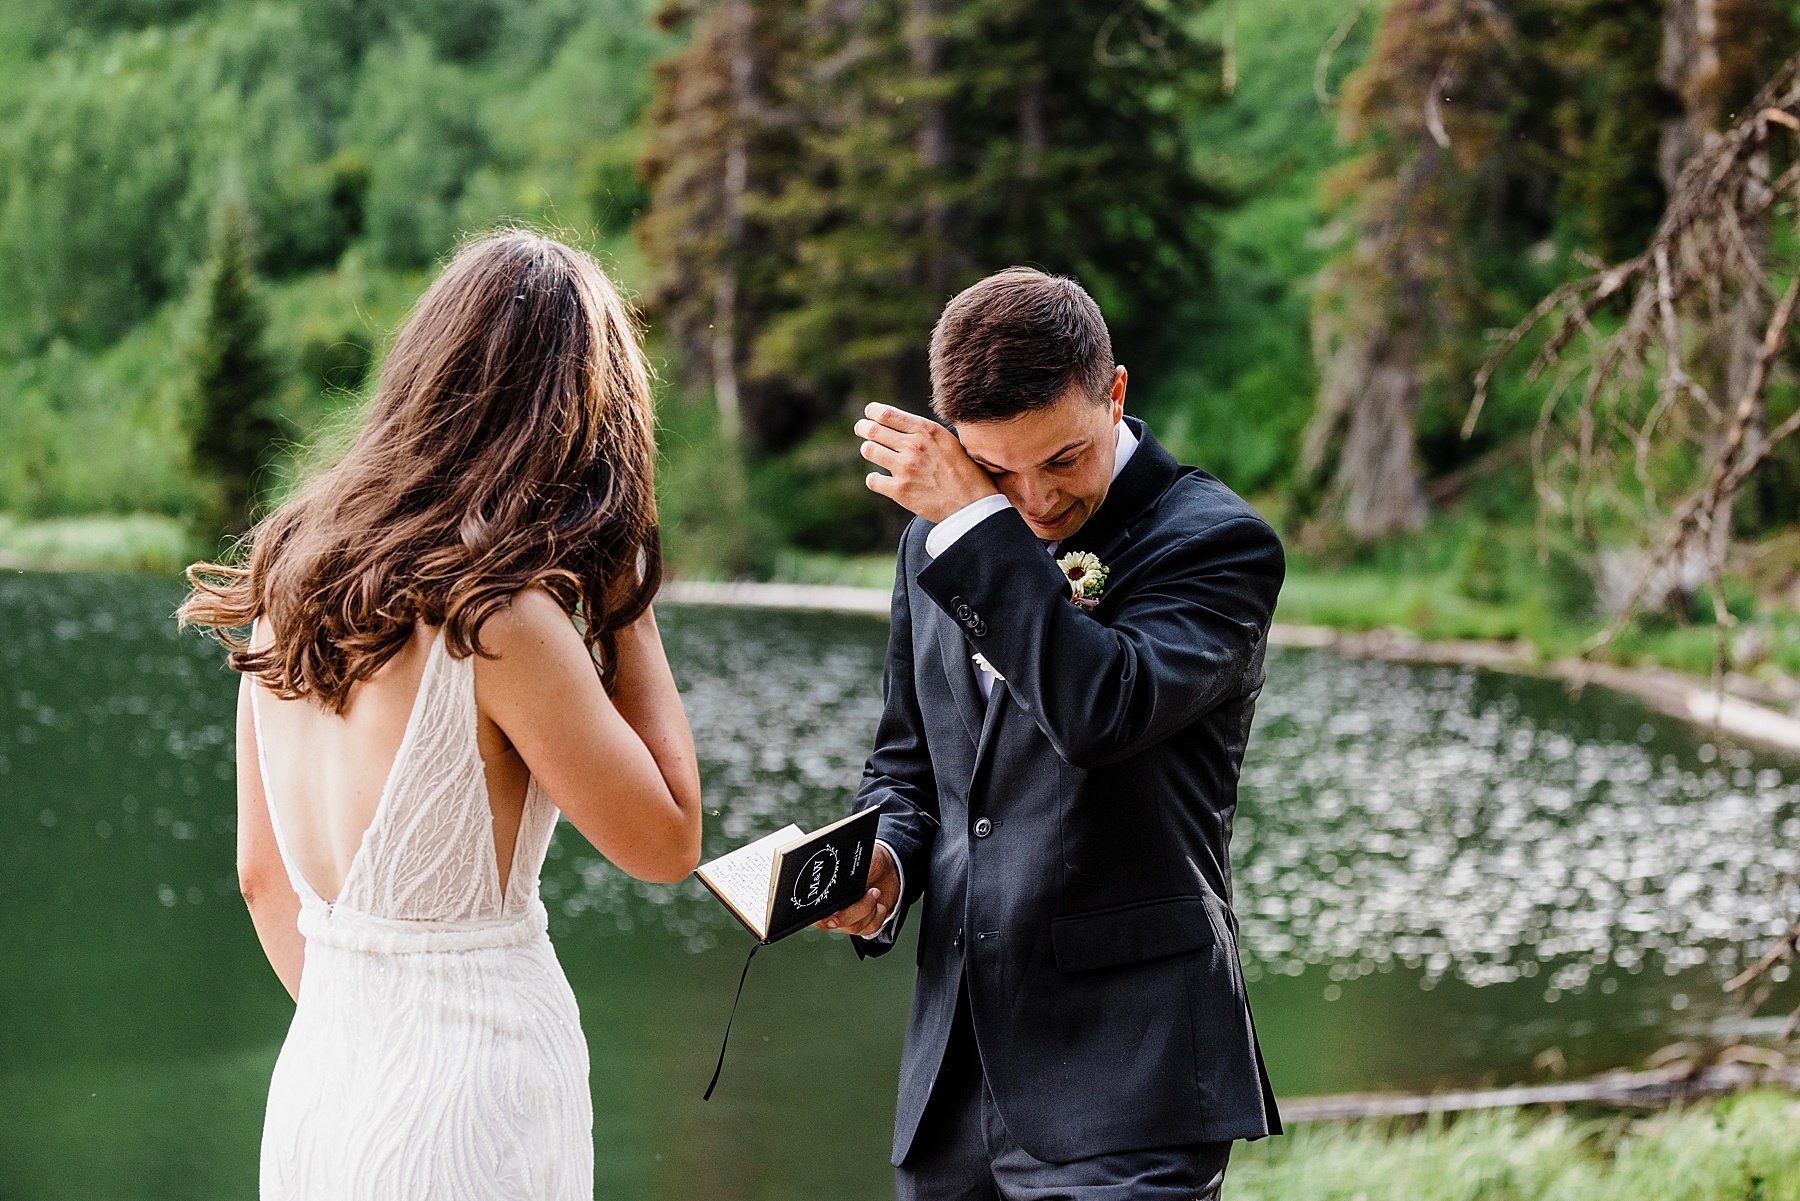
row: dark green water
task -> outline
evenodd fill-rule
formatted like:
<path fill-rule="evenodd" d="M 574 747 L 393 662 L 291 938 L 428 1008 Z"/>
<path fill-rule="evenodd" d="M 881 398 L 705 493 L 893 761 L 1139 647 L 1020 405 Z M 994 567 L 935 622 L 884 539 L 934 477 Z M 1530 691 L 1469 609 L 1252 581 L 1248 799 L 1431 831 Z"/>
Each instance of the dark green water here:
<path fill-rule="evenodd" d="M 1731 1022 L 1719 984 L 1781 930 L 1800 899 L 1788 875 L 1800 846 L 1800 764 L 1723 745 L 1598 690 L 1575 706 L 1556 685 L 1460 670 L 1407 668 L 1297 652 L 1276 655 L 1246 768 L 1235 859 L 1253 1001 L 1278 1089 L 1288 1095 L 1532 1080 L 1538 1055 L 1553 1048 L 1573 1073 L 1633 1062 L 1660 1046 Z M 262 959 L 233 878 L 233 681 L 213 645 L 173 631 L 176 585 L 137 577 L 0 574 L 0 1201 L 202 1201 L 253 1196 L 263 1095 L 292 1006 Z M 700 1102 L 746 944 L 698 885 L 647 886 L 622 878 L 565 827 L 543 878 L 555 944 L 577 993 L 591 1045 L 600 1197 L 825 1200 L 891 1197 L 886 1154 L 911 954 L 860 964 L 840 941 L 806 933 L 757 958 L 719 1095 Z M 708 794 L 708 855 L 793 819 L 807 826 L 844 811 L 875 723 L 885 626 L 846 617 L 673 608 L 662 617 L 699 740 Z"/>

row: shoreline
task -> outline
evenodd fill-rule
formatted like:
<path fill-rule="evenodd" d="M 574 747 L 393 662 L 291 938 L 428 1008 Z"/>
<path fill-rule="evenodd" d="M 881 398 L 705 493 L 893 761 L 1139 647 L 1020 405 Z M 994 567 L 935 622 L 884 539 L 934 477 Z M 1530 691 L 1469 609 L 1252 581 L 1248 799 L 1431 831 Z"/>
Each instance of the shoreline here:
<path fill-rule="evenodd" d="M 1722 698 L 1711 684 L 1670 668 L 1617 666 L 1574 659 L 1541 660 L 1525 644 L 1477 641 L 1424 642 L 1385 631 L 1352 631 L 1277 622 L 1270 629 L 1270 644 L 1293 648 L 1328 650 L 1347 657 L 1416 664 L 1472 667 L 1561 680 L 1575 692 L 1590 684 L 1635 696 L 1659 712 L 1737 740 L 1771 750 L 1800 754 L 1800 718 L 1727 691 Z M 701 605 L 842 613 L 886 619 L 891 601 L 887 590 L 852 586 L 671 580 L 662 588 L 657 600 L 678 605 Z"/>

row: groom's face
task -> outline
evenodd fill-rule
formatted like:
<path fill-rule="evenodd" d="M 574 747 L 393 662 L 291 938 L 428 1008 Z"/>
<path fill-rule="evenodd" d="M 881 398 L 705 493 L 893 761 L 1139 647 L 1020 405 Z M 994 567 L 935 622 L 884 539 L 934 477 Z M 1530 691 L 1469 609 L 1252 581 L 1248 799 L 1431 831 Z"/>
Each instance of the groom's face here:
<path fill-rule="evenodd" d="M 1127 374 L 1122 366 L 1117 369 L 1111 393 L 1104 402 L 1074 390 L 1053 404 L 1004 421 L 963 422 L 955 431 L 966 453 L 991 476 L 996 487 L 1017 509 L 1037 538 L 1047 541 L 1065 540 L 1079 530 L 1099 507 L 1108 492 L 1113 474 L 1117 424 L 1122 416 Z"/>

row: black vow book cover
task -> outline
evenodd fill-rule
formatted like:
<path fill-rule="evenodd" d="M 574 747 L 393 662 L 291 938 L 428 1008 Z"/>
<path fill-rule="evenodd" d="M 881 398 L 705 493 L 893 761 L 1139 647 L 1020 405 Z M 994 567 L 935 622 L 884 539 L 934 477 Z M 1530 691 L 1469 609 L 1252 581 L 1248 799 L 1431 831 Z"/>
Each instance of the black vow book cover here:
<path fill-rule="evenodd" d="M 869 865 L 874 846 L 880 807 L 872 806 L 808 835 L 793 824 L 699 866 L 695 875 L 763 945 L 774 943 L 857 901 L 866 890 Z"/>

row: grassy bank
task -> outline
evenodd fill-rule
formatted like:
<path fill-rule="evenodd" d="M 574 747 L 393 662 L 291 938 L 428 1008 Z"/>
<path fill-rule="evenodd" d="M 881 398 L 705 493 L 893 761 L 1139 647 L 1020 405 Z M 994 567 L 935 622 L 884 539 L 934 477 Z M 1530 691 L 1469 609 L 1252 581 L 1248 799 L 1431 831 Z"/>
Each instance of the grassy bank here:
<path fill-rule="evenodd" d="M 29 522 L 0 512 L 0 568 L 40 570 L 84 570 L 177 573 L 192 560 L 200 548 L 187 525 L 168 516 L 147 513 L 56 518 Z"/>
<path fill-rule="evenodd" d="M 1548 660 L 1578 657 L 1603 626 L 1596 618 L 1574 619 L 1533 601 L 1514 604 L 1466 596 L 1453 574 L 1401 573 L 1375 567 L 1338 567 L 1302 562 L 1291 568 L 1277 613 L 1278 621 L 1350 631 L 1395 630 L 1422 641 L 1489 640 L 1527 643 L 1537 658 Z M 1658 614 L 1627 627 L 1603 658 L 1625 666 L 1662 666 L 1700 676 L 1712 675 L 1717 630 L 1710 621 L 1686 623 Z M 1756 644 L 1745 651 L 1745 675 L 1773 683 L 1777 676 L 1800 677 L 1800 614 L 1763 604 L 1741 628 Z M 1727 642 L 1748 647 L 1741 632 Z"/>
<path fill-rule="evenodd" d="M 1408 1201 L 1795 1201 L 1800 1198 L 1800 1101 L 1786 1095 L 1756 1093 L 1643 1118 L 1586 1118 L 1512 1111 L 1475 1114 L 1418 1128 L 1384 1122 L 1306 1125 L 1281 1138 L 1238 1147 L 1234 1152 L 1227 1191 L 1234 1201 L 1385 1201 L 1404 1197 Z"/>

